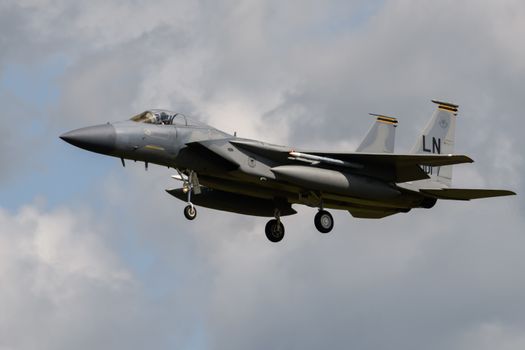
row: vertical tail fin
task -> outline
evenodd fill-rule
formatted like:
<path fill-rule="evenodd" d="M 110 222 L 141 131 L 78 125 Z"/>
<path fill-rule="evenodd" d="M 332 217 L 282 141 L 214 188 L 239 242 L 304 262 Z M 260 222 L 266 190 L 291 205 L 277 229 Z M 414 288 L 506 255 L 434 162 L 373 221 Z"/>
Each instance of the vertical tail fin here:
<path fill-rule="evenodd" d="M 458 106 L 450 103 L 433 100 L 431 101 L 438 105 L 437 109 L 433 114 L 429 122 L 426 126 L 413 147 L 411 153 L 425 153 L 448 154 L 452 154 L 454 150 L 456 119 L 458 111 Z M 439 167 L 425 167 L 423 168 L 430 177 L 430 181 L 435 182 L 442 186 L 449 187 L 452 180 L 452 166 L 443 166 Z"/>
<path fill-rule="evenodd" d="M 376 114 L 370 114 L 373 116 L 377 116 L 376 120 L 356 150 L 356 152 L 381 153 L 391 153 L 394 151 L 395 141 L 395 129 L 398 123 L 396 118 L 394 118 Z"/>

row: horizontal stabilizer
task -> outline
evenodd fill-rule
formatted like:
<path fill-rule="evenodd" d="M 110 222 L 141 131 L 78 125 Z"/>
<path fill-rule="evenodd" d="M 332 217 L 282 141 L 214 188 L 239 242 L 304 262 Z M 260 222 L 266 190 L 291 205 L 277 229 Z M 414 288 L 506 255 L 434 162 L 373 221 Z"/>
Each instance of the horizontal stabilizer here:
<path fill-rule="evenodd" d="M 420 189 L 420 192 L 429 195 L 438 199 L 451 200 L 468 200 L 484 198 L 504 196 L 515 195 L 516 193 L 512 191 L 505 190 L 485 189 L 471 189 L 449 188 L 445 188 L 441 189 Z"/>

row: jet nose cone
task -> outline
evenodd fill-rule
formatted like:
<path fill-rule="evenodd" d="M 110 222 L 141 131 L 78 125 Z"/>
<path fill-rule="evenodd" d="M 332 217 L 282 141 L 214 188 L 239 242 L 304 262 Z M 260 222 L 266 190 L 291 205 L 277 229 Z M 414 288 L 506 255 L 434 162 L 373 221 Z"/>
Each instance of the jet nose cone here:
<path fill-rule="evenodd" d="M 113 152 L 115 150 L 116 142 L 116 134 L 114 126 L 108 123 L 108 124 L 99 125 L 77 129 L 65 133 L 60 136 L 61 139 L 75 146 L 94 152 L 106 154 Z"/>

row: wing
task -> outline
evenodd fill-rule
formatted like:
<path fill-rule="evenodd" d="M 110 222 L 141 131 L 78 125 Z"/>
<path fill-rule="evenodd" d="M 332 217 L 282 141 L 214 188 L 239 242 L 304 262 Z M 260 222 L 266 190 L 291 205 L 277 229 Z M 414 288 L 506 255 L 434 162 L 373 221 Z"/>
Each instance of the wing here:
<path fill-rule="evenodd" d="M 438 199 L 459 200 L 468 200 L 484 198 L 496 197 L 503 196 L 516 195 L 516 193 L 512 191 L 505 190 L 489 189 L 471 189 L 449 188 L 444 188 L 442 189 L 420 189 L 420 192 L 429 195 Z"/>
<path fill-rule="evenodd" d="M 278 162 L 290 164 L 290 160 L 304 162 L 310 162 L 313 166 L 322 163 L 339 169 L 349 168 L 353 168 L 355 172 L 371 176 L 398 183 L 425 179 L 430 178 L 420 166 L 427 166 L 432 167 L 465 163 L 470 163 L 474 161 L 466 155 L 439 154 L 396 154 L 374 153 L 359 153 L 361 152 L 347 153 L 305 152 L 297 152 L 286 147 L 266 144 L 249 140 L 232 140 L 231 143 L 240 148 Z"/>

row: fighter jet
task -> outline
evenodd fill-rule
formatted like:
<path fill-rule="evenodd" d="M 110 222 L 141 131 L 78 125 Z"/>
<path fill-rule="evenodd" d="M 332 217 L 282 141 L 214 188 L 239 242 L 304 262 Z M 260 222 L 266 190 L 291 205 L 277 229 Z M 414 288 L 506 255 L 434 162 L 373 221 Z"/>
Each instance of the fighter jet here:
<path fill-rule="evenodd" d="M 469 156 L 454 154 L 455 133 L 458 105 L 432 100 L 437 108 L 409 154 L 393 154 L 397 119 L 377 114 L 376 121 L 355 152 L 321 152 L 271 144 L 226 133 L 182 114 L 165 110 L 151 109 L 132 117 L 130 120 L 77 129 L 59 136 L 66 142 L 89 151 L 120 158 L 124 167 L 126 159 L 145 163 L 146 168 L 151 163 L 175 169 L 177 174 L 172 177 L 183 182 L 180 188 L 166 190 L 169 194 L 188 203 L 183 212 L 186 218 L 193 221 L 197 215 L 196 206 L 255 216 L 272 217 L 265 226 L 266 237 L 272 242 L 280 242 L 286 233 L 281 217 L 296 214 L 292 205 L 300 204 L 318 208 L 313 222 L 320 233 L 329 233 L 334 228 L 334 219 L 327 209 L 347 210 L 353 217 L 376 219 L 399 213 L 405 213 L 417 208 L 431 209 L 438 200 L 463 200 L 512 195 L 516 193 L 507 190 L 451 188 L 452 165 L 473 162 Z"/>

